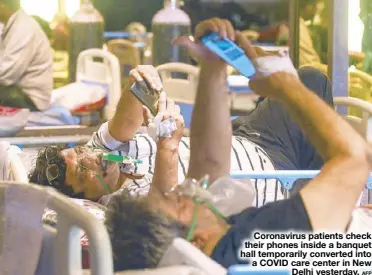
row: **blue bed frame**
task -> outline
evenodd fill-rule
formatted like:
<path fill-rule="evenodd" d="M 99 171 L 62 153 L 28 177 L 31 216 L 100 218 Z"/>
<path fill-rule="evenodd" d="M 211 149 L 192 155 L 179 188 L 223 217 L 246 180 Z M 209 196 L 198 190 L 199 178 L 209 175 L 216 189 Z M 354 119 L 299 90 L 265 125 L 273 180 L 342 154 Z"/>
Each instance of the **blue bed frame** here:
<path fill-rule="evenodd" d="M 252 171 L 248 172 L 242 171 L 232 173 L 230 176 L 235 179 L 275 179 L 279 181 L 282 185 L 284 189 L 288 191 L 292 189 L 295 181 L 299 179 L 311 179 L 318 175 L 321 172 L 318 170 L 309 170 L 305 171 L 291 170 L 280 170 L 276 171 Z M 367 190 L 372 190 L 372 173 L 368 179 L 366 186 Z"/>
<path fill-rule="evenodd" d="M 279 170 L 277 171 L 240 171 L 232 173 L 230 176 L 235 179 L 273 179 L 278 180 L 286 191 L 285 197 L 288 197 L 289 192 L 293 187 L 295 182 L 299 179 L 311 179 L 317 176 L 321 172 L 318 170 L 309 170 L 305 171 L 293 170 Z M 372 205 L 372 172 L 367 181 L 366 185 L 366 189 L 368 189 L 368 203 Z"/>
<path fill-rule="evenodd" d="M 252 267 L 248 265 L 234 265 L 236 266 L 231 266 L 228 270 L 228 271 L 227 275 L 291 275 L 291 271 L 283 269 L 259 269 L 255 267 Z"/>
<path fill-rule="evenodd" d="M 251 171 L 247 172 L 243 171 L 237 172 L 232 173 L 230 176 L 235 179 L 273 179 L 278 180 L 286 191 L 290 191 L 293 187 L 296 180 L 301 179 L 311 179 L 317 176 L 320 171 L 318 170 L 301 171 L 295 170 L 279 170 L 277 171 Z M 274 270 L 260 269 L 246 265 L 238 265 L 232 266 L 228 269 L 228 275 L 290 275 L 291 271 L 283 269 Z M 371 203 L 372 195 L 372 173 L 371 173 L 366 183 L 366 187 L 369 191 L 368 196 L 368 202 Z"/>

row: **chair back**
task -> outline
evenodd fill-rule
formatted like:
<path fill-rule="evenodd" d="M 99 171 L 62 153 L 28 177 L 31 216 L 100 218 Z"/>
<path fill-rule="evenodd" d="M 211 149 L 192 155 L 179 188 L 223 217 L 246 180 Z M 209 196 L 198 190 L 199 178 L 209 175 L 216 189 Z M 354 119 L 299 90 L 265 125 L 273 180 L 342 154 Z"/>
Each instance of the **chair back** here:
<path fill-rule="evenodd" d="M 37 185 L 9 182 L 0 182 L 0 232 L 0 274 L 7 275 L 15 274 L 34 275 L 45 275 L 49 274 L 64 275 L 81 274 L 82 268 L 82 252 L 80 243 L 81 229 L 88 235 L 90 247 L 90 266 L 92 275 L 113 275 L 113 263 L 111 243 L 105 227 L 98 219 L 68 198 L 58 193 L 55 189 L 42 187 Z M 53 209 L 57 213 L 58 221 L 55 229 L 42 224 L 42 217 L 46 208 Z"/>
<path fill-rule="evenodd" d="M 164 88 L 170 98 L 177 102 L 184 103 L 193 104 L 196 96 L 199 78 L 199 68 L 188 64 L 180 63 L 167 63 L 156 67 L 162 80 Z M 180 73 L 186 76 L 185 79 L 183 78 L 174 77 L 174 75 L 180 74 Z"/>
<path fill-rule="evenodd" d="M 105 119 L 109 119 L 115 114 L 116 107 L 121 95 L 121 90 L 120 67 L 119 61 L 117 57 L 111 53 L 100 49 L 90 49 L 80 53 L 77 64 L 77 70 L 76 81 L 91 85 L 97 85 L 103 88 L 107 91 L 107 102 L 104 111 Z"/>
<path fill-rule="evenodd" d="M 128 84 L 129 78 L 129 72 L 136 67 L 141 64 L 141 56 L 140 49 L 134 44 L 136 43 L 129 40 L 123 39 L 116 39 L 110 40 L 107 44 L 109 52 L 113 53 L 118 59 L 120 64 L 120 68 L 121 82 L 123 88 Z"/>

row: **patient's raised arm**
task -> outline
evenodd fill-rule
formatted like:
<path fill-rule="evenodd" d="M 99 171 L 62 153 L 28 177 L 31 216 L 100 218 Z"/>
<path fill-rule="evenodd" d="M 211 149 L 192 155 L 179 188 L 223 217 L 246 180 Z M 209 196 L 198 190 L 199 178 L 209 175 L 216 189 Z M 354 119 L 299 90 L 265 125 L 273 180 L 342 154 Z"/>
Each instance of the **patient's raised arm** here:
<path fill-rule="evenodd" d="M 250 84 L 254 91 L 262 96 L 270 97 L 283 103 L 289 111 L 292 117 L 299 125 L 326 163 L 318 177 L 309 183 L 300 193 L 314 230 L 345 230 L 350 220 L 352 212 L 364 187 L 371 168 L 370 158 L 370 149 L 365 140 L 339 115 L 314 93 L 306 88 L 295 74 L 288 73 L 283 71 L 290 69 L 291 64 L 287 62 L 287 66 L 273 71 L 269 75 L 261 74 L 251 80 Z M 265 53 L 261 50 L 252 48 L 242 34 L 237 34 L 239 43 L 244 49 L 247 55 L 258 64 L 265 61 Z M 281 64 L 279 59 L 277 64 Z"/>
<path fill-rule="evenodd" d="M 176 128 L 169 137 L 159 136 L 157 142 L 157 149 L 154 175 L 150 191 L 150 196 L 156 197 L 155 203 L 159 203 L 158 199 L 161 199 L 162 196 L 178 183 L 178 172 L 179 144 L 184 132 L 184 121 L 182 116 L 180 113 L 180 109 L 173 100 L 166 98 L 166 94 L 164 92 L 160 94 L 159 103 L 159 116 L 162 116 L 162 121 L 169 121 Z"/>
<path fill-rule="evenodd" d="M 212 53 L 199 42 L 195 43 L 184 36 L 175 42 L 189 49 L 191 55 L 199 59 L 201 69 L 191 125 L 191 138 L 190 142 L 191 146 L 190 164 L 188 174 L 188 178 L 199 179 L 208 174 L 212 183 L 216 179 L 228 175 L 230 170 L 230 156 L 232 141 L 232 130 L 230 116 L 230 111 L 228 102 L 227 75 L 227 68 L 226 63 Z M 196 27 L 195 36 L 197 39 L 211 31 L 219 32 L 221 36 L 227 36 L 234 41 L 234 31 L 230 22 L 216 18 L 204 21 Z"/>
<path fill-rule="evenodd" d="M 160 93 L 163 89 L 161 81 L 157 71 L 153 66 L 143 65 L 136 68 L 130 72 L 130 79 L 129 86 L 124 89 L 113 118 L 109 122 L 109 131 L 111 135 L 115 140 L 123 142 L 131 140 L 140 128 L 143 122 L 143 110 L 142 105 L 138 99 L 131 93 L 130 88 L 135 82 L 140 82 L 144 80 L 155 90 Z"/>

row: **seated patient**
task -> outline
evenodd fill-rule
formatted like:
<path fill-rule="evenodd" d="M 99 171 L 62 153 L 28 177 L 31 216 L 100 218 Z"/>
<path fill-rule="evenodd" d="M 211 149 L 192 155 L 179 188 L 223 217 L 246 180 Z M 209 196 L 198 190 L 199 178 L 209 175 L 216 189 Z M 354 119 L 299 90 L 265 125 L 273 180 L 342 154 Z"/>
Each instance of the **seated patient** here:
<path fill-rule="evenodd" d="M 176 237 L 185 237 L 213 259 L 225 267 L 241 263 L 237 253 L 244 239 L 249 238 L 253 231 L 316 231 L 320 230 L 333 231 L 346 231 L 352 212 L 360 194 L 364 187 L 372 167 L 370 147 L 360 135 L 317 95 L 311 91 L 301 83 L 289 58 L 269 56 L 259 48 L 255 49 L 239 32 L 234 32 L 230 23 L 217 19 L 203 23 L 198 30 L 200 35 L 213 30 L 238 42 L 255 65 L 258 73 L 250 82 L 251 87 L 258 95 L 266 97 L 268 104 L 282 104 L 298 124 L 326 163 L 319 174 L 297 194 L 289 199 L 270 203 L 258 208 L 251 207 L 225 219 L 221 217 L 213 206 L 200 199 L 200 193 L 194 193 L 183 184 L 177 185 L 177 168 L 174 161 L 178 158 L 177 144 L 181 138 L 177 131 L 169 138 L 164 139 L 157 145 L 164 155 L 157 154 L 154 178 L 148 196 L 135 198 L 125 193 L 112 197 L 106 215 L 106 222 L 113 246 L 115 270 L 151 268 L 158 265 L 168 247 Z M 217 179 L 228 176 L 230 171 L 231 125 L 229 118 L 228 95 L 224 87 L 226 79 L 226 64 L 211 53 L 199 43 L 195 43 L 186 38 L 179 38 L 178 43 L 187 47 L 201 62 L 201 74 L 191 126 L 191 157 L 187 178 L 192 179 L 202 179 L 207 173 L 212 184 Z M 274 59 L 275 67 L 270 67 L 269 61 Z M 184 192 L 173 192 L 178 189 Z M 232 198 L 231 205 L 236 202 Z M 219 110 L 218 115 L 213 110 Z"/>
<path fill-rule="evenodd" d="M 52 69 L 53 63 L 53 59 L 49 41 L 46 35 L 38 23 L 15 4 L 18 1 L 8 0 L 0 0 L 0 23 L 4 24 L 0 41 L 0 105 L 21 108 L 27 108 L 34 111 L 49 109 L 51 94 L 53 87 L 53 73 Z"/>
<path fill-rule="evenodd" d="M 40 151 L 34 169 L 30 175 L 30 181 L 42 185 L 53 186 L 68 196 L 97 200 L 108 192 L 94 174 L 108 175 L 103 178 L 113 191 L 117 190 L 124 185 L 132 194 L 147 194 L 153 177 L 157 145 L 149 135 L 137 133 L 143 121 L 143 108 L 139 101 L 126 89 L 123 93 L 115 114 L 112 120 L 102 125 L 87 146 L 70 149 L 54 147 L 48 147 Z M 230 171 L 242 171 L 299 170 L 317 170 L 322 167 L 323 161 L 290 116 L 288 111 L 280 102 L 267 98 L 262 101 L 251 115 L 239 118 L 234 122 L 235 128 L 229 148 L 231 161 Z M 333 99 L 329 82 L 326 76 L 317 70 L 308 67 L 300 69 L 298 73 L 301 81 L 311 90 L 333 107 Z M 272 201 L 283 199 L 280 184 L 274 180 L 256 180 L 251 182 L 256 190 L 256 195 L 252 204 L 258 207 Z M 116 154 L 129 155 L 133 158 L 143 160 L 142 164 L 111 165 L 107 174 L 99 164 L 99 156 L 103 151 Z M 153 83 L 153 87 L 161 92 L 162 86 L 158 73 L 152 66 L 140 66 L 131 72 L 131 82 L 145 80 Z M 178 160 L 179 182 L 184 180 L 188 169 L 190 154 L 190 141 L 189 137 L 182 137 L 179 146 L 179 156 Z M 213 111 L 213 124 L 220 120 L 221 112 L 215 112 L 218 108 L 211 107 Z M 203 26 L 211 24 L 212 20 L 199 23 L 197 30 L 199 34 Z M 58 165 L 58 170 L 51 171 L 52 164 Z M 214 135 L 209 137 L 211 142 L 215 139 Z M 226 88 L 226 79 L 221 85 Z M 163 104 L 166 99 L 162 98 Z"/>

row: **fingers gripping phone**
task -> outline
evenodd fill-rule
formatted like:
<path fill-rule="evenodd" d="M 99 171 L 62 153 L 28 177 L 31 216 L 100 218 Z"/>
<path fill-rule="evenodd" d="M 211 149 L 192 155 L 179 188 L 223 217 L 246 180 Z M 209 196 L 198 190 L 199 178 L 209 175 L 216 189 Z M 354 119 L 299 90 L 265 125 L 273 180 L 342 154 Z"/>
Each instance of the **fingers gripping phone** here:
<path fill-rule="evenodd" d="M 199 40 L 211 51 L 237 70 L 244 76 L 248 78 L 252 77 L 256 72 L 255 68 L 250 59 L 246 55 L 244 51 L 234 42 L 227 38 L 221 38 L 219 34 L 213 32 L 206 35 Z"/>
<path fill-rule="evenodd" d="M 158 103 L 160 94 L 156 91 L 150 87 L 146 81 L 143 81 L 139 82 L 135 82 L 130 89 L 133 94 L 142 104 L 148 108 L 153 116 L 156 116 L 158 112 Z"/>

